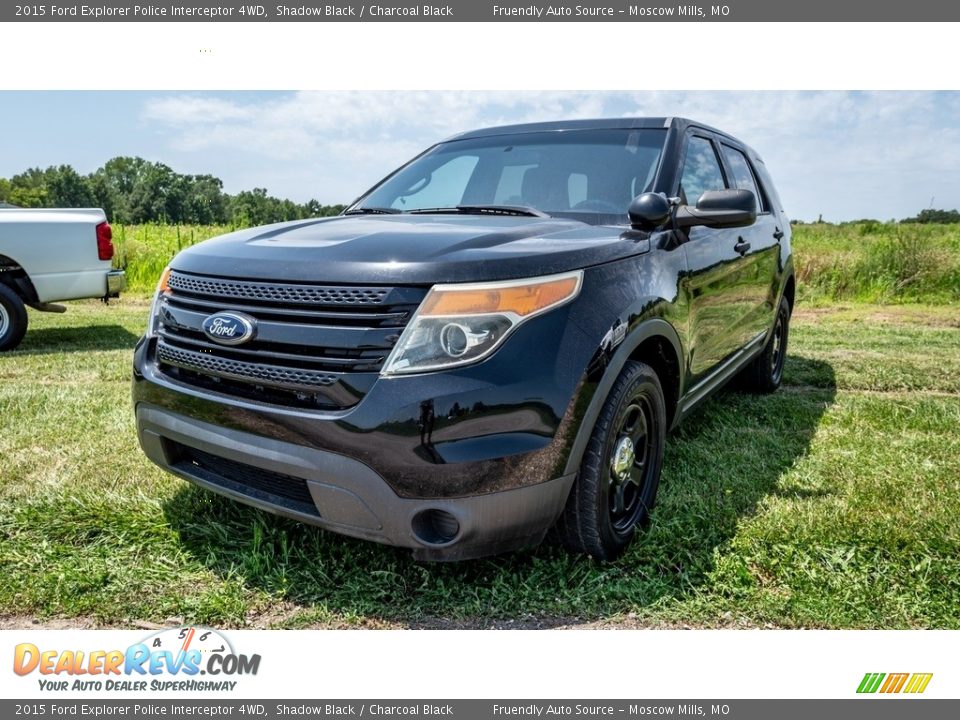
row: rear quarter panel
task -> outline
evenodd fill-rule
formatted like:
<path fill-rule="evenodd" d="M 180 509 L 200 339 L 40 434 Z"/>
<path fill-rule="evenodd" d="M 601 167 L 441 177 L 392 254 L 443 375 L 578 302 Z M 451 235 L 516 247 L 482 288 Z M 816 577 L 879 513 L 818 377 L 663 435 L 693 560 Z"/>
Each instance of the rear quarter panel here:
<path fill-rule="evenodd" d="M 0 211 L 0 255 L 10 259 L 24 269 L 33 285 L 40 303 L 102 296 L 106 293 L 105 275 L 111 268 L 112 262 L 99 260 L 96 237 L 96 225 L 106 221 L 104 211 L 97 209 L 17 209 Z"/>

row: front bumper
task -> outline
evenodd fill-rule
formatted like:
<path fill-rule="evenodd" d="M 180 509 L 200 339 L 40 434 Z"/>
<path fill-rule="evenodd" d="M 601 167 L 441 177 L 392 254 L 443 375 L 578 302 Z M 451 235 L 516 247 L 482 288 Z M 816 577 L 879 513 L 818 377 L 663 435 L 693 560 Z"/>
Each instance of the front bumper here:
<path fill-rule="evenodd" d="M 521 326 L 499 352 L 482 363 L 446 372 L 384 378 L 358 372 L 343 376 L 358 390 L 355 404 L 329 410 L 275 402 L 268 393 L 236 394 L 236 388 L 173 373 L 158 358 L 158 338 L 144 338 L 134 353 L 133 398 L 141 444 L 152 461 L 181 477 L 246 503 L 346 534 L 412 549 L 417 558 L 443 560 L 463 559 L 498 553 L 540 541 L 562 510 L 574 478 L 567 469 L 570 450 L 579 424 L 577 399 L 584 365 L 569 348 L 581 348 L 580 330 L 560 312 Z"/>
<path fill-rule="evenodd" d="M 572 475 L 513 489 L 465 497 L 408 498 L 399 496 L 379 474 L 362 462 L 334 452 L 273 439 L 188 417 L 142 401 L 135 408 L 140 442 L 147 456 L 156 464 L 192 482 L 226 496 L 260 508 L 347 535 L 410 549 L 419 560 L 461 560 L 499 553 L 540 542 L 562 510 L 573 481 Z"/>

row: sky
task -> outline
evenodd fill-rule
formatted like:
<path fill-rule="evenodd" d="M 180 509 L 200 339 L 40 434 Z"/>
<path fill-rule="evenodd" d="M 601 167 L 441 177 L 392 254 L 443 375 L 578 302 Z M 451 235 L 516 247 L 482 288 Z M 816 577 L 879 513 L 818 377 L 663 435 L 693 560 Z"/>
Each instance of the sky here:
<path fill-rule="evenodd" d="M 960 209 L 960 92 L 734 92 L 700 91 L 654 92 L 479 92 L 475 91 L 371 92 L 252 92 L 0 91 L 0 177 L 8 177 L 30 167 L 66 164 L 88 174 L 116 155 L 137 155 L 187 174 L 212 174 L 222 179 L 227 193 L 263 186 L 272 195 L 301 202 L 314 198 L 326 203 L 349 202 L 399 165 L 436 142 L 460 131 L 501 124 L 590 117 L 683 116 L 713 125 L 751 145 L 765 159 L 790 217 L 802 220 L 900 219 L 926 208 Z"/>

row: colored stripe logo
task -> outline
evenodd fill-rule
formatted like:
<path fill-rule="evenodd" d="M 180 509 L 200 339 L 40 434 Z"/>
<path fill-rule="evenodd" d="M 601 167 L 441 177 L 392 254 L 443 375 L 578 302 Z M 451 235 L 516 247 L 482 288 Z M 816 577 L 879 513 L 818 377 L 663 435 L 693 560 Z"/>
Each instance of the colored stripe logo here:
<path fill-rule="evenodd" d="M 856 691 L 859 694 L 871 694 L 875 693 L 888 694 L 902 693 L 909 694 L 919 694 L 924 692 L 933 676 L 933 673 L 866 673 Z"/>

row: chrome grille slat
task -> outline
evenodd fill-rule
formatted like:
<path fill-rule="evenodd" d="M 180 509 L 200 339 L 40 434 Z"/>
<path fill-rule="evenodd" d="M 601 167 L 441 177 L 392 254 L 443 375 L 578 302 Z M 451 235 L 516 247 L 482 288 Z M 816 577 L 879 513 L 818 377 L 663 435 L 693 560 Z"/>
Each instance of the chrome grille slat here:
<path fill-rule="evenodd" d="M 389 352 L 400 332 L 397 327 L 342 326 L 299 322 L 299 319 L 269 317 L 251 308 L 243 313 L 254 318 L 257 324 L 257 336 L 250 344 L 250 349 L 258 349 L 264 343 L 280 346 L 285 346 L 299 353 L 302 348 L 311 348 L 318 357 L 352 350 L 364 349 L 379 350 Z M 195 309 L 187 309 L 172 299 L 164 299 L 159 306 L 160 320 L 164 326 L 178 332 L 191 332 L 202 334 L 202 326 L 211 311 L 199 312 Z M 218 344 L 212 343 L 213 347 L 223 347 Z"/>
<path fill-rule="evenodd" d="M 385 359 L 387 353 L 383 351 L 373 351 L 374 355 L 362 355 L 354 357 L 338 357 L 327 355 L 320 357 L 259 349 L 255 350 L 250 350 L 239 347 L 225 348 L 207 340 L 189 336 L 179 333 L 175 334 L 162 329 L 158 334 L 170 345 L 187 345 L 207 354 L 221 352 L 228 352 L 232 355 L 239 355 L 247 357 L 253 362 L 258 358 L 268 360 L 275 360 L 289 362 L 302 362 L 328 365 L 341 366 L 346 369 L 351 369 L 356 366 L 364 366 L 377 365 Z"/>
<path fill-rule="evenodd" d="M 289 317 L 315 322 L 330 321 L 337 323 L 343 322 L 382 323 L 401 323 L 408 318 L 410 311 L 386 312 L 353 312 L 341 310 L 325 311 L 300 308 L 280 308 L 265 306 L 256 308 L 257 314 Z M 248 305 L 233 302 L 213 301 L 185 295 L 178 295 L 175 301 L 178 306 L 190 307 L 210 312 L 231 311 L 250 312 L 252 308 Z"/>

